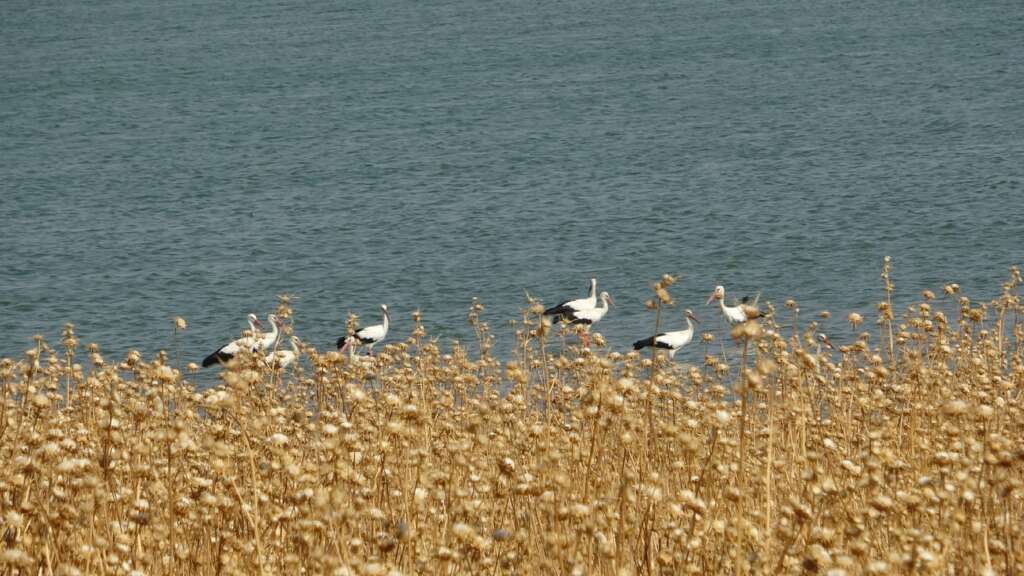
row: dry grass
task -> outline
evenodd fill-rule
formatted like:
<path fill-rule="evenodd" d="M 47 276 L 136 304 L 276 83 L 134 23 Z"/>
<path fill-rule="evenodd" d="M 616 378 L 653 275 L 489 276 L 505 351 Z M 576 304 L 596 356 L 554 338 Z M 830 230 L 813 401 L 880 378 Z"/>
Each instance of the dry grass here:
<path fill-rule="evenodd" d="M 1016 573 L 1024 571 L 1022 493 L 1024 473 L 1024 416 L 1021 412 L 1024 335 L 1015 269 L 999 300 L 978 305 L 948 286 L 938 298 L 930 293 L 903 315 L 894 313 L 889 289 L 879 308 L 877 337 L 867 334 L 833 352 L 823 348 L 812 323 L 798 324 L 794 301 L 759 322 L 734 329 L 727 361 L 717 340 L 691 343 L 708 351 L 704 366 L 682 367 L 644 355 L 609 353 L 599 343 L 593 352 L 571 348 L 562 356 L 531 305 L 516 324 L 518 341 L 509 363 L 495 360 L 479 304 L 469 314 L 478 342 L 444 353 L 419 325 L 407 341 L 389 345 L 373 361 L 361 362 L 308 349 L 305 367 L 282 373 L 263 368 L 255 358 L 242 358 L 224 370 L 222 387 L 198 393 L 167 357 L 106 362 L 94 346 L 82 351 L 69 326 L 60 351 L 41 342 L 20 361 L 4 360 L 0 369 L 0 535 L 0 574 L 389 574 Z M 653 321 L 672 300 L 664 278 L 650 303 Z M 855 329 L 865 319 L 850 314 Z"/>

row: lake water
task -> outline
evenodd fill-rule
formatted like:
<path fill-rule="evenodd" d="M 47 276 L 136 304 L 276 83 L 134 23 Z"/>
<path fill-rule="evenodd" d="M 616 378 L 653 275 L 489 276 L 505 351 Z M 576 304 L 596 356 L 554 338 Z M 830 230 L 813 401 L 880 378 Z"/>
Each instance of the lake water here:
<path fill-rule="evenodd" d="M 1024 3 L 1010 1 L 657 1 L 408 0 L 268 2 L 154 0 L 106 1 L 4 0 L 0 16 L 0 356 L 20 356 L 37 332 L 56 342 L 66 321 L 113 356 L 135 347 L 148 355 L 169 344 L 173 316 L 190 321 L 184 341 L 186 360 L 197 360 L 240 332 L 247 312 L 271 312 L 277 293 L 294 294 L 297 333 L 318 348 L 331 347 L 351 309 L 376 324 L 379 302 L 392 306 L 394 339 L 409 334 L 411 311 L 421 308 L 429 331 L 443 340 L 468 337 L 465 312 L 475 295 L 488 307 L 484 317 L 505 340 L 526 290 L 550 303 L 583 295 L 592 274 L 619 304 L 599 327 L 616 350 L 651 332 L 647 285 L 665 272 L 681 274 L 673 294 L 715 330 L 719 315 L 703 302 L 715 284 L 778 302 L 794 296 L 807 312 L 827 308 L 836 314 L 826 327 L 840 334 L 847 311 L 871 313 L 882 295 L 878 274 L 884 254 L 894 256 L 896 285 L 904 298 L 954 280 L 978 298 L 996 295 L 1008 266 L 1024 261 Z"/>

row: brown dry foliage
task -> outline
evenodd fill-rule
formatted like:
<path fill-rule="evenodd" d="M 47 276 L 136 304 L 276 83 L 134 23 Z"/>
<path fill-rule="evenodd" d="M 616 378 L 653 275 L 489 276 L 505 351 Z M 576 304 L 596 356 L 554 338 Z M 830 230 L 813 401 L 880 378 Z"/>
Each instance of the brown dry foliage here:
<path fill-rule="evenodd" d="M 1024 571 L 1022 532 L 1024 337 L 1015 271 L 999 299 L 980 306 L 946 289 L 943 297 L 915 305 L 891 325 L 891 291 L 881 309 L 878 344 L 867 334 L 833 351 L 822 349 L 811 326 L 785 325 L 782 312 L 734 334 L 738 350 L 726 359 L 703 338 L 704 366 L 680 366 L 646 356 L 572 348 L 555 354 L 532 305 L 516 323 L 517 346 L 508 363 L 495 360 L 479 304 L 470 311 L 478 346 L 443 352 L 418 324 L 409 340 L 389 345 L 372 361 L 307 350 L 306 366 L 275 373 L 250 356 L 237 359 L 224 369 L 222 386 L 197 392 L 164 354 L 148 362 L 135 353 L 108 364 L 92 346 L 83 359 L 70 326 L 59 352 L 40 340 L 24 359 L 0 364 L 0 574 L 392 574 L 971 573 Z"/>

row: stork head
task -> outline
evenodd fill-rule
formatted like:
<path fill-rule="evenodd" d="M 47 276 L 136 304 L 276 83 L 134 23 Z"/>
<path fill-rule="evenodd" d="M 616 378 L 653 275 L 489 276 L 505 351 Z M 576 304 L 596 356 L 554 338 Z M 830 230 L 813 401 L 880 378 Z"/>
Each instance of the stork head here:
<path fill-rule="evenodd" d="M 705 305 L 711 304 L 714 300 L 720 300 L 724 299 L 725 291 L 723 286 L 719 285 L 714 290 L 709 297 Z"/>
<path fill-rule="evenodd" d="M 827 335 L 823 333 L 818 333 L 817 338 L 825 347 L 829 349 L 833 349 L 833 345 Z"/>
<path fill-rule="evenodd" d="M 275 314 L 269 314 L 267 318 L 273 325 L 279 327 L 277 328 L 283 327 L 284 321 Z"/>
<path fill-rule="evenodd" d="M 388 306 L 385 304 L 381 304 L 380 308 L 383 312 L 384 315 L 389 317 L 389 313 Z"/>
<path fill-rule="evenodd" d="M 257 328 L 261 328 L 262 324 L 256 315 L 251 312 L 248 316 L 248 322 L 253 326 Z"/>
<path fill-rule="evenodd" d="M 699 321 L 694 315 L 691 309 L 686 309 L 684 312 L 685 317 L 695 322 L 699 323 Z"/>
<path fill-rule="evenodd" d="M 614 301 L 608 292 L 604 291 L 602 291 L 600 295 L 601 300 L 608 304 L 615 305 Z"/>

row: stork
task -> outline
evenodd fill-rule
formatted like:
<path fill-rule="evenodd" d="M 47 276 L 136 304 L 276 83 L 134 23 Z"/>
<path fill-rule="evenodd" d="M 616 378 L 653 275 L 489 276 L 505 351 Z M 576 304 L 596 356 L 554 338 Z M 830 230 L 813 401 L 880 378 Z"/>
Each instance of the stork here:
<path fill-rule="evenodd" d="M 265 334 L 260 338 L 258 351 L 266 351 L 272 349 L 277 341 L 280 333 L 280 329 L 283 325 L 283 320 L 279 318 L 276 314 L 269 314 L 267 318 L 269 323 L 271 324 L 271 331 Z"/>
<path fill-rule="evenodd" d="M 633 345 L 633 350 L 639 350 L 646 347 L 652 347 L 656 348 L 667 349 L 670 359 L 674 359 L 675 354 L 692 340 L 694 333 L 694 327 L 693 322 L 699 322 L 693 314 L 691 310 L 687 309 L 684 313 L 687 324 L 687 328 L 679 331 L 666 332 L 641 340 L 636 341 Z"/>
<path fill-rule="evenodd" d="M 572 313 L 595 308 L 597 303 L 596 283 L 596 278 L 591 278 L 589 297 L 568 301 L 564 301 L 557 305 L 544 310 L 543 315 L 572 322 Z"/>
<path fill-rule="evenodd" d="M 822 333 L 817 333 L 817 339 L 819 343 L 819 353 L 820 351 L 820 347 L 823 346 L 829 350 L 833 350 L 834 348 L 829 338 L 826 334 Z"/>
<path fill-rule="evenodd" d="M 744 303 L 733 306 L 727 306 L 724 301 L 725 297 L 725 290 L 723 286 L 718 285 L 707 300 L 706 305 L 710 305 L 713 301 L 718 300 L 721 309 L 724 316 L 730 324 L 735 324 L 761 317 L 761 312 L 754 306 Z"/>
<path fill-rule="evenodd" d="M 274 350 L 264 358 L 265 363 L 272 368 L 284 369 L 294 362 L 301 354 L 300 346 L 301 342 L 297 336 L 290 337 L 291 350 Z"/>
<path fill-rule="evenodd" d="M 582 337 L 584 346 L 589 346 L 589 331 L 591 326 L 601 320 L 607 313 L 609 308 L 609 304 L 614 305 L 614 301 L 606 291 L 602 291 L 600 295 L 600 305 L 588 309 L 580 310 L 575 310 L 563 316 L 563 318 L 568 320 L 568 324 L 573 325 L 580 325 L 584 326 L 584 331 Z"/>
<path fill-rule="evenodd" d="M 215 364 L 224 363 L 228 361 L 244 349 L 248 349 L 253 352 L 257 351 L 262 342 L 258 335 L 258 330 L 263 326 L 255 314 L 250 313 L 248 316 L 249 332 L 248 334 L 229 343 L 223 346 L 205 358 L 202 363 L 202 367 L 208 367 Z"/>
<path fill-rule="evenodd" d="M 339 337 L 336 343 L 339 352 L 343 352 L 349 348 L 352 344 L 367 346 L 368 354 L 372 356 L 372 349 L 374 345 L 381 341 L 386 337 L 389 326 L 389 312 L 386 304 L 382 304 L 380 307 L 382 311 L 383 319 L 381 324 L 366 327 L 359 330 L 349 337 Z"/>

